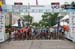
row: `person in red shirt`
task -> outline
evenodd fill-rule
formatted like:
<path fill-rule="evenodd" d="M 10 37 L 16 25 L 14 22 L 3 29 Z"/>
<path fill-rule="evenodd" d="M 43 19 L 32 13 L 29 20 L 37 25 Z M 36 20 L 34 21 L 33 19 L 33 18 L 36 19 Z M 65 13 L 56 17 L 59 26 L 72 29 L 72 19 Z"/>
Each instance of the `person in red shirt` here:
<path fill-rule="evenodd" d="M 65 31 L 69 31 L 69 27 L 66 25 L 63 26 L 64 30 Z"/>

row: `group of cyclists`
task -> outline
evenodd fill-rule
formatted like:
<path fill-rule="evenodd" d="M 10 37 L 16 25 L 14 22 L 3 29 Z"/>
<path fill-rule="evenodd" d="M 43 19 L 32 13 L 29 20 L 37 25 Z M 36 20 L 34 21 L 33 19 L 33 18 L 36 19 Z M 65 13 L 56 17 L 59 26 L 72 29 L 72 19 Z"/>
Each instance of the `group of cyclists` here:
<path fill-rule="evenodd" d="M 24 27 L 19 29 L 14 28 L 12 32 L 11 33 L 11 38 L 15 39 L 16 40 L 20 40 L 24 39 L 22 40 L 27 39 L 27 40 L 38 39 L 38 40 L 41 39 L 63 39 L 64 35 L 63 37 L 64 33 L 64 31 L 61 27 L 60 30 L 61 31 L 57 32 L 57 28 L 55 27 L 43 27 L 39 28 L 33 27 L 26 26 L 28 27 Z"/>

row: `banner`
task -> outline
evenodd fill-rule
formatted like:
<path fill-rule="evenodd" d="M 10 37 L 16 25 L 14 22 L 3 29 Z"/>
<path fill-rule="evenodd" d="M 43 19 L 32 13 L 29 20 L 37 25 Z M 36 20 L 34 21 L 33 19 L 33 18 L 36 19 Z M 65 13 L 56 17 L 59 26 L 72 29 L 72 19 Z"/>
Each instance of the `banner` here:
<path fill-rule="evenodd" d="M 2 14 L 1 12 L 0 15 L 0 42 L 3 42 L 5 39 L 4 40 L 5 36 L 4 38 L 5 34 L 5 18 Z"/>
<path fill-rule="evenodd" d="M 73 41 L 74 43 L 75 41 L 75 13 L 71 12 L 70 11 L 70 15 L 69 18 L 70 16 L 69 21 L 69 27 L 70 29 L 68 35 L 69 33 L 69 39 Z"/>
<path fill-rule="evenodd" d="M 55 9 L 53 8 L 58 9 L 60 7 L 60 3 L 58 2 L 55 2 L 51 3 L 51 8 L 52 8 Z"/>
<path fill-rule="evenodd" d="M 0 7 L 2 7 L 3 6 L 3 2 L 1 0 L 0 2 Z"/>

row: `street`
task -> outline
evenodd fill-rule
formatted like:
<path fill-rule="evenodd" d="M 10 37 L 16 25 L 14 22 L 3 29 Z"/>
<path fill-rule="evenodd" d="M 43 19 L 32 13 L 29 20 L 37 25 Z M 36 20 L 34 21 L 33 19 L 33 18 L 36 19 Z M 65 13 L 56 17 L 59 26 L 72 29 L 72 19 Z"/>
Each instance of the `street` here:
<path fill-rule="evenodd" d="M 17 40 L 15 41 L 8 41 L 1 44 L 0 45 L 0 49 L 75 49 L 75 43 L 70 42 L 72 41 L 64 40 L 18 40 L 20 41 Z"/>

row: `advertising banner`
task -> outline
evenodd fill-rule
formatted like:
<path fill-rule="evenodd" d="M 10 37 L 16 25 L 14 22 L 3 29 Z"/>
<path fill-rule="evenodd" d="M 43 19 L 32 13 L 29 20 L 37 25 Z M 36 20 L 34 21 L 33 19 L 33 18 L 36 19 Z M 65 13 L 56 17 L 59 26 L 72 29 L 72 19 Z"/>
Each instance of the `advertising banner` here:
<path fill-rule="evenodd" d="M 69 34 L 69 38 L 75 42 L 75 13 L 71 12 L 70 15 L 69 22 L 70 30 Z"/>
<path fill-rule="evenodd" d="M 3 5 L 2 1 L 0 1 L 0 7 L 4 6 Z"/>
<path fill-rule="evenodd" d="M 4 39 L 5 31 L 5 18 L 2 14 L 1 12 L 0 15 L 0 42 L 2 42 L 6 39 Z"/>

